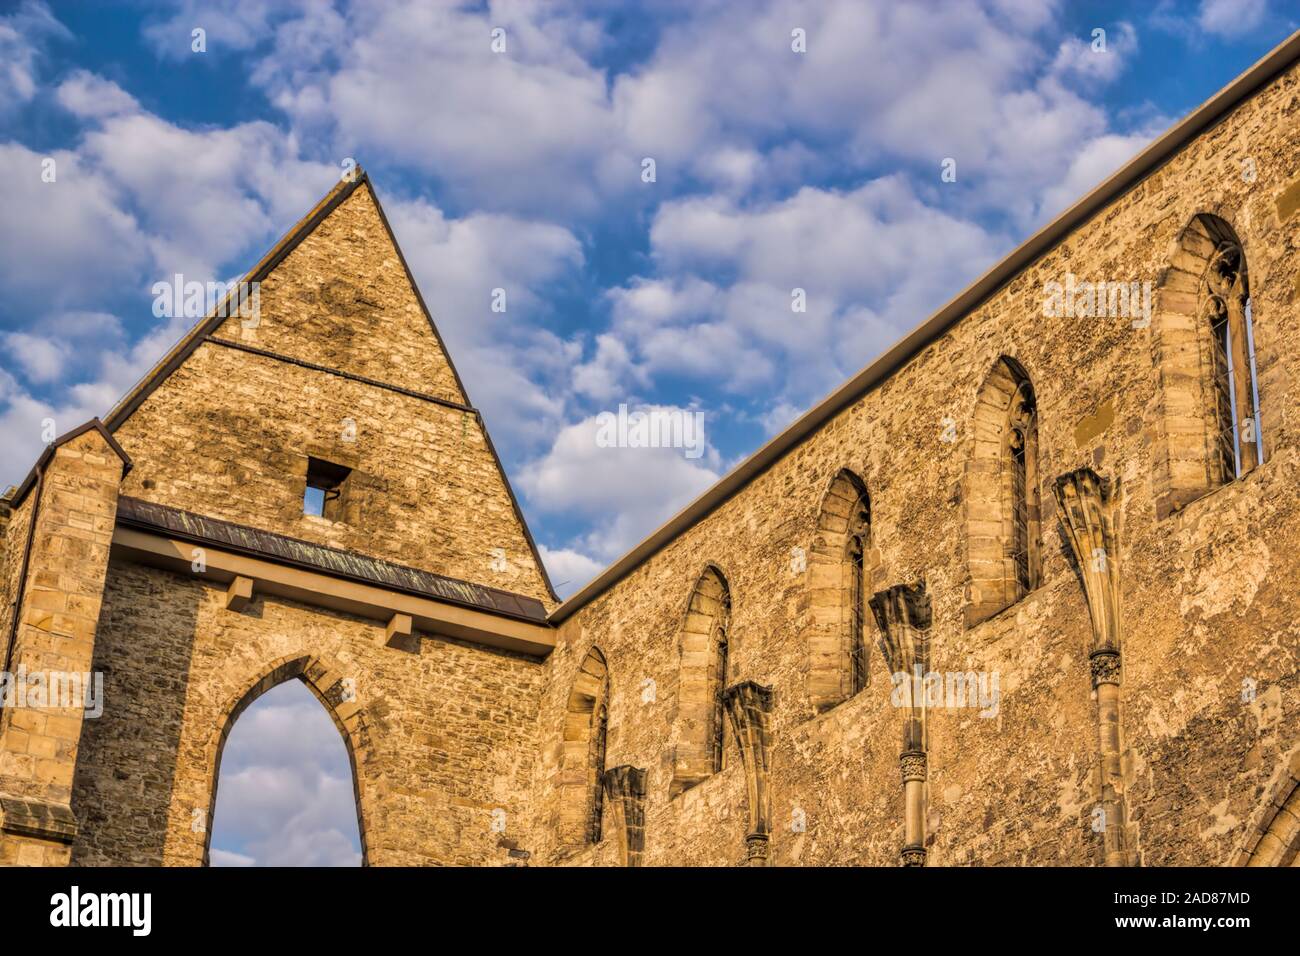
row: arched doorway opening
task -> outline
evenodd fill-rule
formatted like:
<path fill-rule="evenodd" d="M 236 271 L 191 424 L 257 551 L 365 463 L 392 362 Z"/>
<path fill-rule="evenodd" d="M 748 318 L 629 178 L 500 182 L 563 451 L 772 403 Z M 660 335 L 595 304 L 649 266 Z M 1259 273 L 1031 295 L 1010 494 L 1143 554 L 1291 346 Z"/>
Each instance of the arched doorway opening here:
<path fill-rule="evenodd" d="M 348 708 L 347 686 L 330 686 L 324 693 L 311 678 L 319 668 L 306 658 L 284 662 L 246 692 L 229 711 L 219 734 L 205 861 L 212 866 L 352 866 L 365 864 L 364 830 L 356 779 L 356 710 Z"/>

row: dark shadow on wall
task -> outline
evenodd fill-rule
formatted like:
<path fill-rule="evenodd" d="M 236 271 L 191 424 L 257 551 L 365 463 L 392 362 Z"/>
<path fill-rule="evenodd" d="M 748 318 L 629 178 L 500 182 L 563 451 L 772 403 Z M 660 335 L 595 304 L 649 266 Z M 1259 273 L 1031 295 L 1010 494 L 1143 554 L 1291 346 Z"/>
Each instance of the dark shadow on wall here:
<path fill-rule="evenodd" d="M 79 826 L 72 852 L 72 865 L 162 865 L 199 607 L 205 586 L 183 575 L 144 567 L 115 558 L 110 564 L 93 656 L 93 670 L 103 675 L 103 714 L 83 722 L 71 806 Z"/>

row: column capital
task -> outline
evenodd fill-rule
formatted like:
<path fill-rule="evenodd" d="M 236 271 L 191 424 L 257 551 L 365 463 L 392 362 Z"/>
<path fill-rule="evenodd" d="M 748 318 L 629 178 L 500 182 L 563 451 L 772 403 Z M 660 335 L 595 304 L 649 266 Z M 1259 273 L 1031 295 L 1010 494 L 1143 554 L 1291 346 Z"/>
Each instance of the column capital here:
<path fill-rule="evenodd" d="M 1106 650 L 1092 652 L 1089 659 L 1091 677 L 1094 688 L 1104 684 L 1119 684 L 1121 673 L 1121 656 L 1118 651 Z"/>
<path fill-rule="evenodd" d="M 920 846 L 905 846 L 902 850 L 900 856 L 900 864 L 905 867 L 925 867 L 927 853 L 924 847 Z"/>
<path fill-rule="evenodd" d="M 620 765 L 606 770 L 603 777 L 603 784 L 608 795 L 613 798 L 620 798 L 630 796 L 642 798 L 646 795 L 646 788 L 647 770 L 629 765 Z"/>
<path fill-rule="evenodd" d="M 910 781 L 926 781 L 928 765 L 926 751 L 911 750 L 900 753 L 900 768 L 904 784 Z"/>

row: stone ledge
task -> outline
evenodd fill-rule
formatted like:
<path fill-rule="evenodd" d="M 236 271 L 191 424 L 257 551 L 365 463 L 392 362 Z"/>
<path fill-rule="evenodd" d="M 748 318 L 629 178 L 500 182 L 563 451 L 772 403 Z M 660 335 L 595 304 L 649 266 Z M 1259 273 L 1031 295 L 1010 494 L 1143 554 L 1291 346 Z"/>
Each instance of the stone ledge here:
<path fill-rule="evenodd" d="M 67 805 L 42 801 L 34 798 L 0 794 L 0 831 L 63 843 L 72 843 L 77 833 L 77 824 L 71 809 Z"/>
<path fill-rule="evenodd" d="M 236 576 L 250 579 L 254 594 L 280 597 L 389 624 L 399 614 L 410 618 L 412 632 L 448 637 L 543 658 L 555 649 L 555 630 L 542 624 L 304 569 L 208 546 L 204 547 L 205 570 L 198 573 L 191 568 L 193 546 L 183 540 L 119 525 L 113 534 L 113 556 L 175 572 L 228 589 Z"/>

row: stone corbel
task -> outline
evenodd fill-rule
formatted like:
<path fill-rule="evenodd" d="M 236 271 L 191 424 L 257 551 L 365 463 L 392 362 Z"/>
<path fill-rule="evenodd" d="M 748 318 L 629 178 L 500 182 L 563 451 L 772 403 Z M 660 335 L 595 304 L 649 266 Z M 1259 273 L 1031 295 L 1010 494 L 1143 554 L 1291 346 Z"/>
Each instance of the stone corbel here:
<path fill-rule="evenodd" d="M 917 585 L 896 585 L 876 593 L 869 602 L 880 631 L 880 647 L 892 674 L 905 673 L 912 677 L 919 665 L 922 675 L 930 668 L 930 641 L 929 632 L 932 614 L 930 598 L 923 582 Z"/>
<path fill-rule="evenodd" d="M 745 770 L 749 809 L 749 833 L 746 838 L 747 850 L 747 865 L 764 867 L 768 864 L 771 818 L 769 776 L 770 752 L 770 717 L 773 701 L 773 690 L 751 681 L 747 681 L 728 688 L 724 695 L 724 703 L 740 748 Z"/>
<path fill-rule="evenodd" d="M 253 580 L 247 577 L 236 575 L 229 584 L 226 597 L 226 609 L 236 612 L 242 612 L 248 607 L 253 598 L 254 584 Z"/>
<path fill-rule="evenodd" d="M 1118 658 L 1120 646 L 1119 571 L 1119 484 L 1100 477 L 1091 469 L 1086 467 L 1057 477 L 1055 484 L 1055 493 L 1066 537 L 1078 566 L 1092 622 L 1093 636 L 1091 656 L 1111 654 Z"/>
<path fill-rule="evenodd" d="M 640 867 L 644 848 L 644 811 L 647 770 L 627 765 L 622 765 L 606 770 L 603 777 L 606 810 L 612 814 L 618 837 L 623 864 L 628 867 Z"/>

